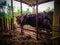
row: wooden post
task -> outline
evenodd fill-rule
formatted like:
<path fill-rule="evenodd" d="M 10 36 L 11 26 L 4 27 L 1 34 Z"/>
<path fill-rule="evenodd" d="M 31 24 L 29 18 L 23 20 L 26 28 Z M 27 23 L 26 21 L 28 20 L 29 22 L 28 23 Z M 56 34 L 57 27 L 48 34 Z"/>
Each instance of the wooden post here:
<path fill-rule="evenodd" d="M 6 27 L 5 31 L 8 31 L 7 26 L 7 18 L 5 18 L 5 29 Z"/>
<path fill-rule="evenodd" d="M 53 36 L 51 37 L 55 37 L 53 39 L 53 45 L 59 45 L 59 39 L 58 41 L 60 34 L 60 9 L 59 11 L 60 7 L 60 3 L 55 1 L 54 5 L 55 3 L 54 7 L 54 11 L 53 20 Z M 55 42 L 56 42 L 56 43 L 55 44 Z"/>
<path fill-rule="evenodd" d="M 2 19 L 2 31 L 4 31 L 4 27 L 3 18 Z"/>
<path fill-rule="evenodd" d="M 11 2 L 12 14 L 11 25 L 11 30 L 15 29 L 14 28 L 14 18 L 13 7 L 13 0 L 11 0 Z"/>
<path fill-rule="evenodd" d="M 35 6 L 36 5 L 32 6 L 33 10 L 33 14 L 37 13 L 35 11 Z"/>
<path fill-rule="evenodd" d="M 9 19 L 9 30 L 11 30 L 11 19 Z"/>
<path fill-rule="evenodd" d="M 20 0 L 20 4 L 21 8 L 20 6 L 21 10 L 21 16 L 22 14 L 22 0 Z M 21 33 L 23 36 L 23 26 L 21 26 Z M 21 22 L 22 24 L 22 21 Z"/>
<path fill-rule="evenodd" d="M 38 0 L 36 0 L 36 35 L 37 37 L 36 37 L 38 41 L 38 17 L 37 18 L 38 12 Z"/>
<path fill-rule="evenodd" d="M 5 25 L 5 17 L 3 18 L 4 22 L 4 32 L 6 28 Z"/>
<path fill-rule="evenodd" d="M 3 31 L 4 29 L 3 18 L 0 18 L 0 31 Z"/>
<path fill-rule="evenodd" d="M 58 36 L 60 36 L 59 32 L 60 33 L 59 27 L 60 29 L 59 25 L 60 27 L 60 19 L 59 21 L 60 15 L 60 9 L 59 11 L 60 7 L 58 2 L 56 2 L 55 5 L 55 9 L 53 17 L 53 30 L 54 34 L 53 32 L 53 37 Z"/>

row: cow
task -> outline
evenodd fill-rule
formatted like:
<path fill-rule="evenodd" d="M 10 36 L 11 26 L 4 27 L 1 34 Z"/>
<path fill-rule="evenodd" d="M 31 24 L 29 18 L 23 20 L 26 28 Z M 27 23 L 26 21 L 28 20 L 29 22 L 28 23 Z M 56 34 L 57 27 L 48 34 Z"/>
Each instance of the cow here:
<path fill-rule="evenodd" d="M 21 25 L 20 26 L 24 25 L 28 25 L 28 24 L 32 26 L 32 27 L 36 27 L 36 14 L 31 14 L 29 15 L 25 15 L 17 16 L 17 23 Z M 39 19 L 38 23 L 38 27 L 42 27 L 41 26 L 42 19 L 41 16 L 37 19 Z M 38 16 L 39 16 L 39 15 L 38 14 Z"/>
<path fill-rule="evenodd" d="M 23 25 L 31 25 L 32 27 L 36 27 L 37 26 L 37 31 L 39 28 L 40 30 L 43 29 L 47 29 L 47 31 L 50 30 L 48 31 L 52 31 L 52 22 L 51 15 L 53 15 L 53 13 L 51 12 L 45 12 L 43 13 L 38 13 L 37 15 L 35 14 L 25 15 L 17 16 L 17 23 L 20 24 L 20 25 L 23 29 Z M 36 24 L 36 15 L 37 17 L 37 25 Z"/>

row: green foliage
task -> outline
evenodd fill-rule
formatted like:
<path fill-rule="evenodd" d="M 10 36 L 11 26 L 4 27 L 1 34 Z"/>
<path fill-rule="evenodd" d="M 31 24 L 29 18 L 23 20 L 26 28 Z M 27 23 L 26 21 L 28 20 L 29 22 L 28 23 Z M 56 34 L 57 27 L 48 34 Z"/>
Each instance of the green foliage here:
<path fill-rule="evenodd" d="M 5 17 L 5 13 L 0 11 L 0 18 L 1 18 Z"/>
<path fill-rule="evenodd" d="M 28 8 L 25 13 L 27 14 L 31 14 L 32 13 L 28 10 L 30 9 Z"/>
<path fill-rule="evenodd" d="M 17 10 L 17 12 L 14 12 L 14 15 L 15 17 L 21 14 L 21 11 Z"/>
<path fill-rule="evenodd" d="M 46 11 L 48 10 L 41 11 L 43 12 L 40 11 L 39 13 L 50 12 L 54 12 L 54 9 L 49 9 L 51 10 Z"/>
<path fill-rule="evenodd" d="M 14 24 L 17 24 L 16 19 L 16 17 L 14 17 Z"/>
<path fill-rule="evenodd" d="M 12 17 L 12 15 L 7 14 L 4 16 L 8 19 L 11 19 Z"/>
<path fill-rule="evenodd" d="M 10 5 L 8 4 L 7 6 L 9 11 L 13 10 L 12 9 Z"/>
<path fill-rule="evenodd" d="M 3 22 L 0 22 L 4 24 L 2 25 L 6 25 L 7 24 L 5 23 L 10 24 L 12 16 L 11 13 L 11 6 L 7 5 L 9 6 L 6 5 L 6 2 L 0 4 L 0 9 L 3 11 L 0 11 L 0 18 L 2 19 L 3 17 Z M 6 8 L 2 6 L 6 6 L 8 7 L 8 11 L 9 12 L 5 13 L 3 8 Z M 7 18 L 7 22 L 6 20 Z"/>
<path fill-rule="evenodd" d="M 40 13 L 49 12 L 54 12 L 54 9 L 51 9 L 49 6 L 46 10 L 42 11 L 38 12 Z"/>
<path fill-rule="evenodd" d="M 5 13 L 3 8 L 5 8 L 4 5 L 5 7 L 7 3 L 6 2 L 6 1 L 2 2 L 0 4 L 0 10 L 1 8 L 0 12 L 0 18 L 1 18 L 5 17 L 6 13 Z M 2 13 L 1 11 L 2 9 L 3 11 Z"/>
<path fill-rule="evenodd" d="M 7 7 L 8 11 L 7 14 L 4 16 L 8 19 L 11 19 L 12 17 L 11 12 L 12 10 L 10 5 L 9 4 L 7 5 L 8 9 Z"/>
<path fill-rule="evenodd" d="M 4 17 L 8 19 L 11 18 L 13 17 L 8 13 L 6 14 L 5 12 L 1 12 L 0 10 L 0 18 L 4 18 Z"/>

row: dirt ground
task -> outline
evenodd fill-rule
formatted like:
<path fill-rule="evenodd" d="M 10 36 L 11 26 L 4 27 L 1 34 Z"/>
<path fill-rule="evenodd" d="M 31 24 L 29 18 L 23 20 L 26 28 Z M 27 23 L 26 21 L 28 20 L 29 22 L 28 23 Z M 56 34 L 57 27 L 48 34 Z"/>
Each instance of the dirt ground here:
<path fill-rule="evenodd" d="M 30 26 L 24 26 L 25 29 L 29 29 L 34 31 L 23 30 L 24 34 L 22 36 L 21 31 L 21 27 L 20 29 L 18 24 L 16 27 L 18 27 L 14 30 L 10 30 L 7 32 L 0 32 L 0 44 L 3 45 L 52 45 L 52 40 L 50 40 L 48 35 L 46 34 L 39 35 L 42 36 L 40 38 L 42 39 L 37 40 L 36 37 L 36 32 L 32 32 L 35 31 L 35 28 Z"/>

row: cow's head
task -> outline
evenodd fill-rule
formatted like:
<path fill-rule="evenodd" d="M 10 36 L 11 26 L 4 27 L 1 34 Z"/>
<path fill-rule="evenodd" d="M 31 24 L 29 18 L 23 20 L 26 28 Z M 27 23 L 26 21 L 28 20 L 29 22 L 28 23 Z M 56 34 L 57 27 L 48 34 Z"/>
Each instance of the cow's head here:
<path fill-rule="evenodd" d="M 20 15 L 22 16 L 17 16 L 16 19 L 17 23 L 20 24 L 24 25 L 27 21 L 27 16 L 25 15 Z"/>
<path fill-rule="evenodd" d="M 18 16 L 17 15 L 16 20 L 19 25 L 21 23 L 21 19 L 20 16 Z"/>

